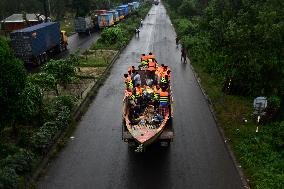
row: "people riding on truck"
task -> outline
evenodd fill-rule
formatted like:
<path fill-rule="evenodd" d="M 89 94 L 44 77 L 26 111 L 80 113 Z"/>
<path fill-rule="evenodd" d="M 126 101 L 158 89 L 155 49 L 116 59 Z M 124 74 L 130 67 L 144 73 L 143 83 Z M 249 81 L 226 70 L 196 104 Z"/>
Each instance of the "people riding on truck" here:
<path fill-rule="evenodd" d="M 126 74 L 124 74 L 125 80 L 126 89 L 127 88 L 132 89 L 134 87 L 132 79 L 130 75 Z"/>
<path fill-rule="evenodd" d="M 139 109 L 142 110 L 146 108 L 147 106 L 152 105 L 156 111 L 160 113 L 160 115 L 165 116 L 168 110 L 169 98 L 170 97 L 169 90 L 169 85 L 171 78 L 171 71 L 170 67 L 163 64 L 159 67 L 154 55 L 150 51 L 149 55 L 142 54 L 141 59 L 141 65 L 139 66 L 139 70 L 135 70 L 134 66 L 128 67 L 128 74 L 124 74 L 126 87 L 128 91 L 126 95 L 132 100 L 133 108 L 139 106 Z M 140 74 L 142 69 L 148 72 L 146 74 L 141 76 Z M 141 81 L 142 77 L 143 77 L 144 82 Z"/>

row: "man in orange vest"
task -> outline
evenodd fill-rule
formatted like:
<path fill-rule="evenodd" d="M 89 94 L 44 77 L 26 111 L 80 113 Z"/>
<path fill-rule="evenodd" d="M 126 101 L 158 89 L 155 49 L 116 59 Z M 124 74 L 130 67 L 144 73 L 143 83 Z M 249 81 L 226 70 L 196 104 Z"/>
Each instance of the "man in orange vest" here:
<path fill-rule="evenodd" d="M 143 93 L 142 88 L 140 84 L 136 84 L 138 85 L 134 88 L 134 93 L 137 100 L 137 104 L 139 104 L 140 106 L 142 99 L 142 97 Z"/>
<path fill-rule="evenodd" d="M 159 102 L 160 92 L 161 90 L 159 86 L 157 85 L 158 86 L 154 86 L 153 90 L 154 88 L 154 93 L 153 97 L 154 105 L 155 110 L 157 110 L 159 106 Z"/>
<path fill-rule="evenodd" d="M 126 88 L 133 89 L 133 82 L 131 76 L 127 74 L 124 74 Z"/>
<path fill-rule="evenodd" d="M 153 55 L 151 51 L 147 57 L 148 61 L 151 61 L 158 63 L 157 62 L 155 58 L 154 53 Z M 150 59 L 151 59 L 152 60 L 150 60 Z"/>
<path fill-rule="evenodd" d="M 150 61 L 148 67 L 149 72 L 150 70 L 149 77 L 150 78 L 154 81 L 155 81 L 155 75 L 156 67 L 156 63 L 154 61 Z M 150 58 L 149 60 L 151 60 Z"/>
<path fill-rule="evenodd" d="M 160 104 L 160 108 L 159 111 L 162 116 L 164 117 L 168 111 L 168 106 L 170 101 L 169 99 L 170 95 L 169 92 L 162 88 L 162 92 L 161 90 L 159 100 Z"/>
<path fill-rule="evenodd" d="M 130 88 L 127 88 L 125 91 L 125 99 L 126 99 L 130 101 L 134 101 L 135 100 L 135 96 Z"/>
<path fill-rule="evenodd" d="M 131 75 L 134 70 L 135 72 L 135 66 L 132 66 L 128 68 L 128 74 Z"/>
<path fill-rule="evenodd" d="M 147 61 L 148 60 L 148 56 L 147 56 L 144 54 L 142 54 L 141 59 L 141 63 L 143 61 Z"/>

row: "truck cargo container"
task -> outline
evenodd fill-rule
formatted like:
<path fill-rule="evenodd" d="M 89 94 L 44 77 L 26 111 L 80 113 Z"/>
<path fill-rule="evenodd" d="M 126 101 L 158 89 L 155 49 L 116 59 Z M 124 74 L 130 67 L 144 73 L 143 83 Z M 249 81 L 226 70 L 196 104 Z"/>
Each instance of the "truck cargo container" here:
<path fill-rule="evenodd" d="M 115 22 L 115 24 L 119 22 L 120 18 L 119 20 L 119 15 L 118 11 L 114 10 L 111 10 L 106 12 L 109 13 L 113 14 L 114 24 Z"/>
<path fill-rule="evenodd" d="M 139 8 L 140 7 L 140 3 L 138 2 L 132 2 L 133 6 L 135 10 Z"/>
<path fill-rule="evenodd" d="M 134 7 L 133 3 L 128 3 L 128 10 L 129 14 L 133 14 L 131 13 L 135 10 Z"/>
<path fill-rule="evenodd" d="M 58 22 L 48 22 L 32 26 L 24 29 L 13 31 L 15 32 L 10 33 L 11 43 L 16 57 L 22 59 L 25 63 L 30 64 L 38 64 L 46 62 L 49 56 L 67 49 L 67 35 L 65 31 L 60 31 L 60 26 Z"/>
<path fill-rule="evenodd" d="M 113 14 L 111 13 L 105 13 L 107 14 L 102 14 L 98 15 L 99 28 L 103 28 L 108 27 L 114 25 L 114 23 Z"/>
<path fill-rule="evenodd" d="M 119 15 L 119 19 L 122 20 L 125 18 L 125 17 L 123 9 L 119 8 L 117 8 L 116 11 L 117 11 Z"/>
<path fill-rule="evenodd" d="M 107 13 L 107 10 L 95 10 L 95 14 L 97 14 L 98 15 Z"/>
<path fill-rule="evenodd" d="M 122 9 L 125 17 L 127 17 L 129 13 L 129 9 L 128 5 L 120 5 L 122 6 L 118 6 L 117 8 Z"/>
<path fill-rule="evenodd" d="M 75 30 L 78 34 L 89 33 L 94 30 L 94 23 L 91 17 L 79 17 L 75 18 Z"/>

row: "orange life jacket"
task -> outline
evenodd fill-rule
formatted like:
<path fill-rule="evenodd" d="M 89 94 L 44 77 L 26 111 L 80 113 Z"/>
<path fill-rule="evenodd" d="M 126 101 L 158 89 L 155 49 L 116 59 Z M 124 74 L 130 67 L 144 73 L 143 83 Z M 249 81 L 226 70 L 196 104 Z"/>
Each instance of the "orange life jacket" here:
<path fill-rule="evenodd" d="M 161 66 L 159 66 L 157 70 L 156 75 L 158 75 L 160 78 L 163 71 L 163 67 Z"/>
<path fill-rule="evenodd" d="M 142 87 L 135 87 L 136 93 L 135 95 L 139 97 L 142 96 Z"/>
<path fill-rule="evenodd" d="M 160 102 L 169 102 L 169 94 L 166 90 L 165 92 L 161 91 L 160 94 Z"/>
<path fill-rule="evenodd" d="M 149 61 L 149 66 L 148 70 L 151 71 L 155 71 L 156 69 L 156 63 L 152 61 L 150 63 Z"/>
<path fill-rule="evenodd" d="M 154 60 L 155 58 L 156 57 L 152 54 L 153 55 L 149 55 L 148 54 L 147 59 L 151 59 Z"/>
<path fill-rule="evenodd" d="M 134 69 L 133 70 L 132 66 L 128 68 L 128 72 L 132 72 Z"/>
<path fill-rule="evenodd" d="M 144 55 L 146 56 L 142 56 L 141 59 L 141 63 L 143 61 L 147 61 L 148 60 L 148 56 Z"/>

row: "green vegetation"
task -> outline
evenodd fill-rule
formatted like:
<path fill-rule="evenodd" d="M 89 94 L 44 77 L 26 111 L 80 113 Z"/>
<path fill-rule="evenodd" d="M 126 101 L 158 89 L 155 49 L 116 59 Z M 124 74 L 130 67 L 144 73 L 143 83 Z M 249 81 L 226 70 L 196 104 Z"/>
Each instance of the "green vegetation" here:
<path fill-rule="evenodd" d="M 35 170 L 43 157 L 49 152 L 52 145 L 58 142 L 58 138 L 64 131 L 68 130 L 73 119 L 72 114 L 75 106 L 80 103 L 87 90 L 102 74 L 111 61 L 117 51 L 109 50 L 86 51 L 83 55 L 70 55 L 68 59 L 52 60 L 45 65 L 40 73 L 30 74 L 26 72 L 22 62 L 16 59 L 13 55 L 7 41 L 1 38 L 0 41 L 0 72 L 1 76 L 0 81 L 0 137 L 0 188 L 21 188 L 25 184 L 26 180 Z"/>
<path fill-rule="evenodd" d="M 173 1 L 167 0 L 167 9 L 183 46 L 187 49 L 192 64 L 201 79 L 203 86 L 211 100 L 220 126 L 224 129 L 226 138 L 230 143 L 243 169 L 251 187 L 260 189 L 275 188 L 284 188 L 284 128 L 283 113 L 284 86 L 283 52 L 284 48 L 283 41 L 284 27 L 283 23 L 284 3 L 272 0 L 266 1 L 238 1 L 230 2 L 222 0 L 203 1 L 183 0 Z M 267 114 L 262 121 L 262 125 L 258 125 L 255 118 L 251 116 L 253 98 L 259 95 L 268 96 L 268 103 Z M 260 132 L 256 132 L 257 125 Z"/>
<path fill-rule="evenodd" d="M 28 75 L 26 72 L 22 62 L 16 59 L 13 55 L 6 40 L 1 38 L 0 41 L 0 72 L 1 76 L 0 81 L 0 110 L 1 114 L 0 119 L 0 153 L 0 188 L 16 188 L 25 183 L 25 178 L 33 171 L 41 157 L 45 155 L 50 146 L 56 141 L 56 137 L 62 130 L 66 129 L 71 121 L 71 113 L 76 101 L 75 97 L 67 96 L 58 96 L 51 99 L 44 99 L 44 93 L 49 90 L 55 90 L 60 85 L 67 85 L 71 80 L 70 78 L 74 77 L 74 67 L 78 62 L 78 58 L 72 56 L 66 60 L 52 61 L 44 67 L 46 72 L 33 75 Z"/>

